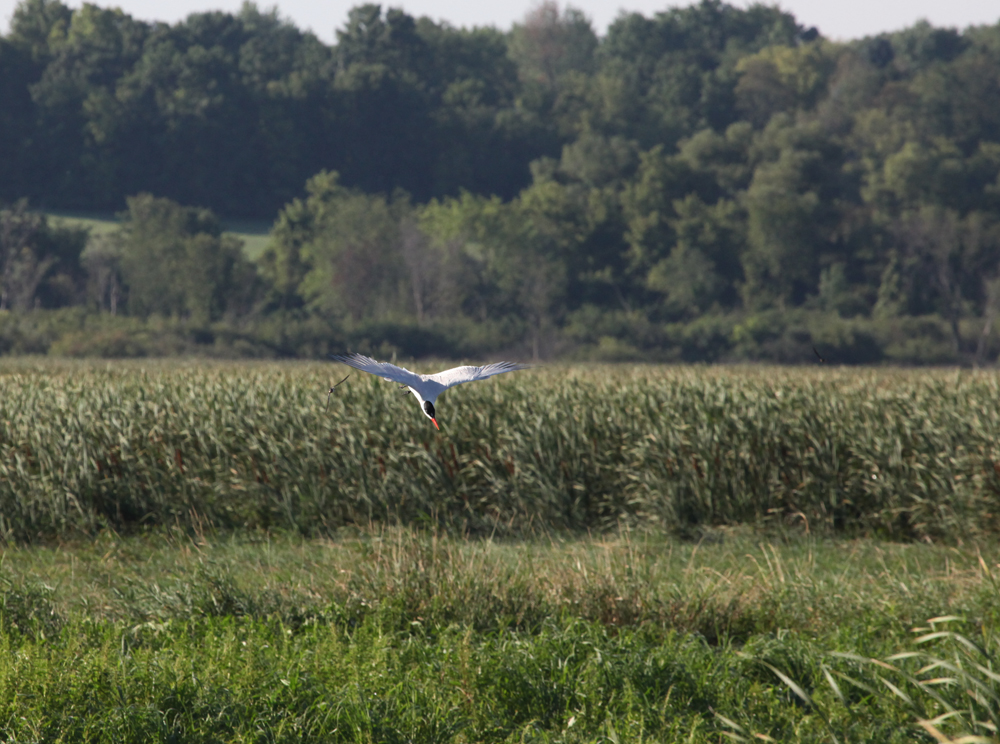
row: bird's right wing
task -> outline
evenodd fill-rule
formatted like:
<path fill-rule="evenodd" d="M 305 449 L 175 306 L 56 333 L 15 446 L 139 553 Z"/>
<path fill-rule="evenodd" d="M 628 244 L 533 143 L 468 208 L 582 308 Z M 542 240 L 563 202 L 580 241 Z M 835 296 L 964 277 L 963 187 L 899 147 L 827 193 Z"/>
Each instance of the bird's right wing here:
<path fill-rule="evenodd" d="M 331 355 L 331 359 L 354 368 L 380 377 L 387 380 L 410 386 L 418 385 L 424 380 L 421 376 L 411 371 L 386 362 L 379 362 L 369 357 L 355 353 L 343 355 Z"/>
<path fill-rule="evenodd" d="M 498 362 L 482 366 L 461 366 L 428 376 L 428 379 L 436 381 L 446 388 L 467 382 L 479 380 L 495 375 L 517 370 L 528 369 L 528 365 L 510 362 Z"/>

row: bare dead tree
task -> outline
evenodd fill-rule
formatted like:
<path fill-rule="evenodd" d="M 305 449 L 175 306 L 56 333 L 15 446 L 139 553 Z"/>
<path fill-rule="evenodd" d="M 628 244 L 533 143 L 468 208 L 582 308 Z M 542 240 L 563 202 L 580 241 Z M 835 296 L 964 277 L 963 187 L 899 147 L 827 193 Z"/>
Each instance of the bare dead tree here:
<path fill-rule="evenodd" d="M 962 292 L 953 267 L 953 257 L 959 249 L 959 239 L 951 220 L 937 226 L 940 231 L 935 237 L 932 247 L 932 254 L 935 258 L 939 288 L 942 294 L 944 314 L 951 330 L 953 351 L 957 353 L 960 351 L 960 332 L 959 325 L 962 309 Z"/>
<path fill-rule="evenodd" d="M 589 21 L 581 11 L 567 6 L 563 11 L 555 0 L 542 0 L 526 13 L 523 23 L 515 26 L 511 41 L 511 55 L 519 64 L 522 74 L 554 90 L 561 75 L 568 71 L 584 69 L 592 62 L 597 40 Z"/>
<path fill-rule="evenodd" d="M 118 241 L 111 235 L 100 235 L 92 237 L 81 258 L 89 278 L 90 290 L 100 309 L 104 309 L 106 301 L 110 315 L 115 316 L 120 302 L 123 298 L 123 286 L 121 276 L 121 248 Z"/>
<path fill-rule="evenodd" d="M 421 231 L 413 218 L 408 216 L 403 218 L 400 224 L 400 245 L 403 258 L 409 272 L 416 316 L 419 325 L 424 323 L 427 306 L 427 296 L 437 268 L 429 249 L 427 238 Z"/>
<path fill-rule="evenodd" d="M 9 298 L 11 308 L 22 311 L 32 309 L 38 306 L 36 295 L 39 286 L 49 270 L 57 262 L 54 257 L 39 259 L 29 245 L 22 248 L 18 259 L 12 265 Z"/>
<path fill-rule="evenodd" d="M 528 262 L 521 290 L 521 300 L 529 318 L 531 331 L 532 359 L 538 361 L 541 357 L 540 341 L 544 330 L 551 324 L 556 303 L 560 300 L 566 279 L 559 265 L 537 256 Z"/>

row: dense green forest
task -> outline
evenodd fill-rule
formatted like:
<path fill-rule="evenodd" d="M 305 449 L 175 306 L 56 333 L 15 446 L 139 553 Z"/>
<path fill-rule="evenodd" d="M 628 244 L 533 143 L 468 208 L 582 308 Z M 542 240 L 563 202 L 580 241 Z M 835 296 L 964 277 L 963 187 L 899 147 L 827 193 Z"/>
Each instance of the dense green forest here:
<path fill-rule="evenodd" d="M 712 0 L 647 16 L 622 13 L 601 38 L 581 12 L 542 1 L 513 29 L 460 29 L 375 5 L 355 6 L 332 47 L 248 2 L 238 14 L 198 13 L 175 25 L 141 22 L 114 8 L 70 8 L 56 0 L 23 0 L 0 47 L 0 351 L 123 356 L 176 353 L 309 357 L 344 347 L 384 354 L 456 356 L 501 353 L 533 358 L 805 361 L 987 364 L 1000 352 L 993 321 L 1000 304 L 1000 23 L 957 31 L 921 23 L 897 33 L 836 44 L 774 6 L 739 8 Z M 215 215 L 275 219 L 269 249 L 251 262 Z M 100 236 L 44 217 L 52 209 L 121 211 L 120 229 Z"/>

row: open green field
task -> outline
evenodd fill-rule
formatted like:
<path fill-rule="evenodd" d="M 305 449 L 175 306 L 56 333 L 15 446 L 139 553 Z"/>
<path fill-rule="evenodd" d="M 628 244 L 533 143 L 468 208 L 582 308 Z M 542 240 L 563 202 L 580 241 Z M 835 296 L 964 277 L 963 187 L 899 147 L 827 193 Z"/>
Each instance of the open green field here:
<path fill-rule="evenodd" d="M 243 252 L 251 260 L 255 259 L 263 253 L 267 246 L 272 223 L 265 220 L 219 218 L 225 232 L 243 241 Z M 118 219 L 114 213 L 86 212 L 67 210 L 46 210 L 45 215 L 56 224 L 77 227 L 86 227 L 94 236 L 111 232 L 119 226 Z"/>
<path fill-rule="evenodd" d="M 0 360 L 0 517 L 5 547 L 0 565 L 0 734 L 8 741 L 711 742 L 728 741 L 834 742 L 995 741 L 1000 720 L 1000 669 L 997 516 L 1000 503 L 1000 378 L 993 372 L 681 367 L 544 367 L 454 389 L 438 400 L 439 433 L 393 385 L 356 373 L 327 400 L 326 390 L 347 370 L 317 363 L 95 362 Z"/>

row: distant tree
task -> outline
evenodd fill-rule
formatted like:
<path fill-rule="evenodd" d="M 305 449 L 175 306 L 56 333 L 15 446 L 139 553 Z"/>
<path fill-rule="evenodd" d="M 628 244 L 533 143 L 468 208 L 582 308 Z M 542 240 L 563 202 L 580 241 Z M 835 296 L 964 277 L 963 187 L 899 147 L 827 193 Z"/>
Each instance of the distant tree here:
<path fill-rule="evenodd" d="M 71 22 L 72 10 L 59 0 L 22 0 L 15 8 L 11 19 L 9 41 L 13 44 L 28 50 L 32 59 L 37 63 L 46 64 L 61 41 L 65 39 Z"/>
<path fill-rule="evenodd" d="M 534 183 L 512 205 L 525 221 L 530 233 L 517 239 L 535 254 L 561 264 L 558 273 L 546 268 L 555 297 L 565 298 L 570 309 L 587 303 L 629 308 L 628 244 L 623 239 L 625 228 L 621 203 L 621 191 L 634 170 L 637 158 L 634 145 L 619 138 L 610 139 L 587 134 L 575 143 L 565 146 L 559 163 L 540 161 L 533 164 Z"/>
<path fill-rule="evenodd" d="M 514 25 L 510 37 L 510 56 L 517 63 L 522 80 L 550 91 L 556 90 L 561 79 L 568 73 L 574 71 L 588 73 L 593 71 L 598 40 L 590 22 L 580 10 L 567 6 L 563 11 L 555 0 L 542 0 L 526 13 L 523 23 Z"/>
<path fill-rule="evenodd" d="M 710 310 L 714 306 L 730 309 L 739 303 L 736 289 L 743 281 L 742 255 L 745 249 L 746 216 L 735 202 L 723 199 L 712 205 L 707 205 L 694 194 L 689 194 L 685 199 L 676 201 L 672 207 L 676 216 L 671 222 L 677 240 L 668 257 L 652 267 L 647 280 L 648 287 L 664 294 L 667 309 L 677 315 L 696 316 Z"/>
<path fill-rule="evenodd" d="M 639 99 L 641 103 L 621 134 L 637 139 L 645 148 L 660 143 L 670 146 L 705 126 L 720 131 L 740 118 L 735 105 L 734 88 L 739 78 L 734 66 L 742 57 L 772 45 L 795 46 L 802 33 L 793 16 L 774 7 L 759 5 L 743 10 L 716 0 L 704 0 L 689 7 L 671 9 L 648 19 L 636 13 L 620 15 L 610 26 L 599 53 L 602 71 L 617 78 L 617 84 Z"/>
<path fill-rule="evenodd" d="M 906 141 L 899 150 L 885 158 L 882 167 L 869 175 L 864 193 L 866 199 L 881 209 L 894 214 L 904 209 L 913 208 L 919 204 L 941 202 L 953 204 L 955 199 L 967 199 L 966 189 L 966 164 L 961 152 L 953 142 L 942 139 L 926 144 L 916 140 Z"/>
<path fill-rule="evenodd" d="M 390 8 L 383 14 L 381 5 L 369 3 L 351 8 L 345 28 L 337 31 L 337 62 L 339 71 L 344 71 L 354 64 L 381 65 L 393 70 L 417 73 L 424 70 L 430 62 L 427 44 L 417 31 L 417 24 L 415 19 L 400 9 Z"/>
<path fill-rule="evenodd" d="M 814 108 L 821 97 L 826 93 L 828 81 L 836 66 L 836 49 L 818 42 L 795 46 L 769 46 L 754 54 L 741 58 L 734 69 L 741 75 L 734 89 L 737 107 L 756 127 L 763 127 L 775 113 L 789 110 Z"/>
<path fill-rule="evenodd" d="M 400 250 L 409 275 L 409 284 L 412 292 L 413 306 L 418 324 L 424 324 L 433 321 L 449 321 L 461 316 L 469 299 L 477 290 L 477 262 L 465 253 L 460 240 L 435 240 L 421 228 L 416 214 L 404 214 L 400 223 Z"/>
<path fill-rule="evenodd" d="M 128 210 L 124 213 L 120 236 L 121 271 L 128 290 L 128 307 L 131 314 L 146 316 L 153 313 L 189 319 L 199 323 L 206 323 L 228 314 L 245 314 L 253 305 L 257 291 L 255 271 L 242 255 L 242 242 L 222 233 L 219 223 L 209 210 L 184 207 L 167 199 L 141 194 L 127 200 Z"/>
<path fill-rule="evenodd" d="M 85 207 L 110 207 L 105 195 L 118 189 L 112 172 L 118 162 L 95 157 L 94 145 L 104 137 L 119 115 L 114 95 L 117 82 L 141 56 L 150 29 L 147 24 L 134 20 L 119 9 L 102 9 L 94 5 L 86 4 L 74 13 L 66 30 L 57 21 L 49 36 L 51 58 L 37 83 L 31 86 L 31 94 L 38 111 L 37 135 L 47 143 L 36 152 L 38 177 L 45 185 L 45 197 L 64 206 Z M 112 204 L 120 204 L 121 192 L 114 194 Z"/>
<path fill-rule="evenodd" d="M 747 248 L 742 255 L 745 282 L 742 287 L 745 306 L 793 306 L 801 304 L 817 291 L 820 271 L 823 266 L 836 260 L 851 249 L 838 229 L 843 217 L 843 202 L 858 200 L 857 182 L 842 169 L 843 153 L 837 142 L 825 136 L 815 123 L 799 124 L 786 114 L 774 116 L 754 144 L 758 160 L 752 180 L 740 199 L 747 214 Z"/>
<path fill-rule="evenodd" d="M 86 231 L 78 229 L 53 228 L 43 214 L 30 211 L 26 200 L 21 200 L 10 207 L 0 209 L 0 310 L 10 309 L 24 311 L 39 307 L 56 307 L 78 302 L 83 278 L 79 258 L 87 239 Z"/>
<path fill-rule="evenodd" d="M 630 246 L 629 255 L 630 268 L 634 271 L 645 273 L 655 264 L 668 256 L 676 240 L 674 229 L 675 203 L 696 189 L 696 177 L 690 165 L 682 159 L 674 156 L 666 156 L 661 145 L 641 154 L 638 169 L 634 177 L 623 187 L 622 200 L 623 214 L 626 224 L 625 238 Z"/>
<path fill-rule="evenodd" d="M 409 211 L 406 198 L 392 200 L 343 187 L 336 172 L 322 172 L 310 180 L 307 186 L 309 196 L 304 200 L 296 200 L 282 212 L 275 228 L 273 241 L 262 260 L 265 274 L 285 295 L 287 305 L 294 298 L 311 310 L 330 318 L 358 321 L 405 312 L 409 304 L 405 299 L 406 265 L 402 252 L 401 226 Z"/>
<path fill-rule="evenodd" d="M 690 185 L 704 201 L 710 202 L 724 196 L 731 198 L 748 187 L 761 154 L 755 145 L 760 141 L 749 122 L 741 121 L 728 126 L 723 134 L 709 129 L 703 129 L 679 143 L 679 159 L 692 173 Z"/>
<path fill-rule="evenodd" d="M 547 233 L 540 203 L 517 200 L 504 204 L 497 198 L 487 199 L 466 193 L 457 198 L 431 202 L 419 212 L 421 230 L 437 245 L 446 249 L 450 267 L 461 267 L 461 273 L 452 273 L 447 286 L 459 290 L 460 305 L 456 309 L 474 320 L 513 323 L 521 328 L 522 338 L 533 357 L 542 358 L 548 355 L 547 341 L 556 334 L 567 300 L 567 263 L 560 258 L 558 237 Z M 527 201 L 538 198 L 537 193 Z"/>
<path fill-rule="evenodd" d="M 415 76 L 387 65 L 356 62 L 338 72 L 335 81 L 337 132 L 341 139 L 341 148 L 337 156 L 337 170 L 343 174 L 345 182 L 371 192 L 389 193 L 396 187 L 402 188 L 422 199 L 430 198 L 428 173 L 432 171 L 434 160 L 434 123 L 432 119 L 431 103 Z"/>
<path fill-rule="evenodd" d="M 920 208 L 903 212 L 891 228 L 897 260 L 894 272 L 883 279 L 883 284 L 890 280 L 895 283 L 896 306 L 905 313 L 916 314 L 937 313 L 947 321 L 951 330 L 953 347 L 956 352 L 960 351 L 959 321 L 972 310 L 985 314 L 991 312 L 992 288 L 988 280 L 1000 273 L 1000 222 L 995 215 L 975 213 L 962 217 L 955 211 L 935 205 L 926 205 Z"/>
<path fill-rule="evenodd" d="M 23 304 L 32 299 L 40 277 L 51 264 L 51 260 L 39 257 L 33 247 L 43 227 L 43 217 L 28 211 L 26 201 L 22 200 L 12 208 L 0 210 L 0 310 L 14 309 L 27 309 Z"/>
<path fill-rule="evenodd" d="M 638 160 L 635 143 L 618 136 L 608 137 L 586 130 L 573 142 L 564 146 L 559 165 L 559 172 L 567 178 L 589 187 L 603 187 L 613 183 L 620 183 L 628 179 L 635 170 Z"/>
<path fill-rule="evenodd" d="M 431 248 L 437 250 L 440 257 L 438 279 L 443 281 L 436 290 L 440 315 L 460 314 L 479 322 L 510 315 L 515 310 L 511 299 L 500 291 L 499 278 L 504 271 L 512 239 L 526 226 L 518 222 L 510 202 L 504 203 L 497 197 L 485 198 L 464 192 L 457 197 L 431 201 L 417 210 L 418 226 Z"/>
<path fill-rule="evenodd" d="M 893 35 L 890 42 L 893 50 L 895 64 L 904 71 L 911 73 L 935 64 L 952 62 L 968 47 L 968 41 L 955 28 L 935 28 L 925 20 L 920 20 L 912 26 Z"/>
<path fill-rule="evenodd" d="M 322 147 L 324 111 L 329 83 L 329 53 L 318 40 L 279 20 L 274 13 L 264 14 L 247 5 L 237 17 L 221 13 L 194 14 L 173 28 L 158 28 L 145 45 L 141 58 L 120 78 L 107 108 L 118 113 L 92 121 L 95 150 L 115 168 L 109 175 L 125 193 L 153 191 L 184 202 L 205 205 L 228 214 L 271 214 L 297 192 L 305 178 L 316 170 L 315 156 L 329 157 L 329 149 Z"/>
<path fill-rule="evenodd" d="M 664 303 L 670 316 L 686 318 L 696 317 L 709 308 L 723 288 L 722 283 L 714 263 L 698 248 L 680 242 L 671 252 L 669 256 L 656 264 L 650 271 L 647 277 L 647 288 L 664 295 Z"/>
<path fill-rule="evenodd" d="M 35 113 L 28 87 L 34 76 L 35 68 L 28 49 L 0 37 L 0 132 L 0 198 L 12 201 L 29 194 L 38 194 L 42 189 L 33 170 Z"/>

